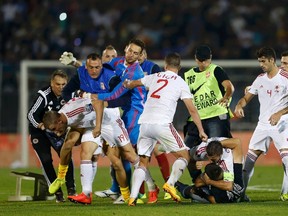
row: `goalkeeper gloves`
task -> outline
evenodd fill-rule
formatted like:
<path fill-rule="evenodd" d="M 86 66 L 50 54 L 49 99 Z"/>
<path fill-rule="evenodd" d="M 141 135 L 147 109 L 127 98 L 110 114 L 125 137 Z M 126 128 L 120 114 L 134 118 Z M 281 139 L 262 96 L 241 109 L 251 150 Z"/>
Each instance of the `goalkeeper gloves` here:
<path fill-rule="evenodd" d="M 74 64 L 77 60 L 76 59 L 73 55 L 74 54 L 70 52 L 66 52 L 66 50 L 61 56 L 59 59 L 60 62 L 65 65 L 70 65 Z"/>

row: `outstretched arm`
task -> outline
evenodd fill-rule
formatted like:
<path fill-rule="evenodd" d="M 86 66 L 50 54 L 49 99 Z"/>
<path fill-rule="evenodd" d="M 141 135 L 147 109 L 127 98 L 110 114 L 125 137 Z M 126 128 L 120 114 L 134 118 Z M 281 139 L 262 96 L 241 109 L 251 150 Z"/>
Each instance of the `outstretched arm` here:
<path fill-rule="evenodd" d="M 71 65 L 77 68 L 81 66 L 82 66 L 82 62 L 77 60 L 73 55 L 73 53 L 65 51 L 61 56 L 59 59 L 60 62 L 65 65 Z"/>
<path fill-rule="evenodd" d="M 127 79 L 123 82 L 123 86 L 126 88 L 130 89 L 134 88 L 138 86 L 142 86 L 143 84 L 141 81 L 141 79 L 135 80 L 127 80 Z"/>

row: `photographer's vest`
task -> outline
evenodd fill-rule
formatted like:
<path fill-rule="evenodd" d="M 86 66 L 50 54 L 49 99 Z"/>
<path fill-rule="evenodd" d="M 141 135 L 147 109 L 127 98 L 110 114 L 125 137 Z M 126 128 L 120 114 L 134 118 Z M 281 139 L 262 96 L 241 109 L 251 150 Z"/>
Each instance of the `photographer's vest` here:
<path fill-rule="evenodd" d="M 215 68 L 218 66 L 214 64 L 210 64 L 208 68 L 204 71 L 200 72 L 195 72 L 193 68 L 183 74 L 186 82 L 189 86 L 190 90 L 194 97 L 193 100 L 201 119 L 206 119 L 222 115 L 223 114 L 228 113 L 228 109 L 218 104 L 217 101 L 223 98 L 221 91 L 218 85 L 218 81 L 214 75 Z M 187 121 L 192 121 L 191 116 Z"/>

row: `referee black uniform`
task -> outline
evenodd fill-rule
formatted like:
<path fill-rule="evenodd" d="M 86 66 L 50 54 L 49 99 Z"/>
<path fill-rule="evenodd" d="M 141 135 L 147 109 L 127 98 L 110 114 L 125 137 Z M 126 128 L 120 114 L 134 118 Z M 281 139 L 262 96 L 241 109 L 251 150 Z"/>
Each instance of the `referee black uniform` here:
<path fill-rule="evenodd" d="M 43 169 L 43 173 L 49 186 L 57 177 L 56 173 L 54 169 L 52 156 L 51 151 L 51 146 L 56 152 L 60 157 L 60 151 L 65 137 L 58 137 L 53 133 L 39 128 L 39 124 L 42 124 L 42 119 L 46 111 L 51 110 L 58 111 L 66 103 L 62 97 L 63 96 L 57 97 L 52 90 L 52 86 L 48 86 L 38 91 L 37 96 L 32 105 L 28 113 L 27 117 L 29 121 L 29 127 L 30 139 L 33 147 L 41 163 Z M 73 162 L 71 159 L 66 177 L 66 184 L 68 195 L 73 195 L 77 192 L 75 190 L 74 173 L 74 169 Z M 60 202 L 64 201 L 63 194 L 61 187 L 57 193 L 56 191 L 56 201 Z"/>

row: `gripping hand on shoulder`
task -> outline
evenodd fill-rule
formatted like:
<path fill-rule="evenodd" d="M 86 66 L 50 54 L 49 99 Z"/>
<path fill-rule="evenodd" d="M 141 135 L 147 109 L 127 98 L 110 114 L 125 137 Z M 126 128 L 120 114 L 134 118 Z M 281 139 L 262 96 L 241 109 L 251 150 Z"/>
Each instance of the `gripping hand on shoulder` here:
<path fill-rule="evenodd" d="M 61 56 L 59 59 L 60 62 L 65 65 L 71 65 L 75 62 L 77 61 L 75 57 L 74 58 L 73 53 L 65 51 Z"/>

